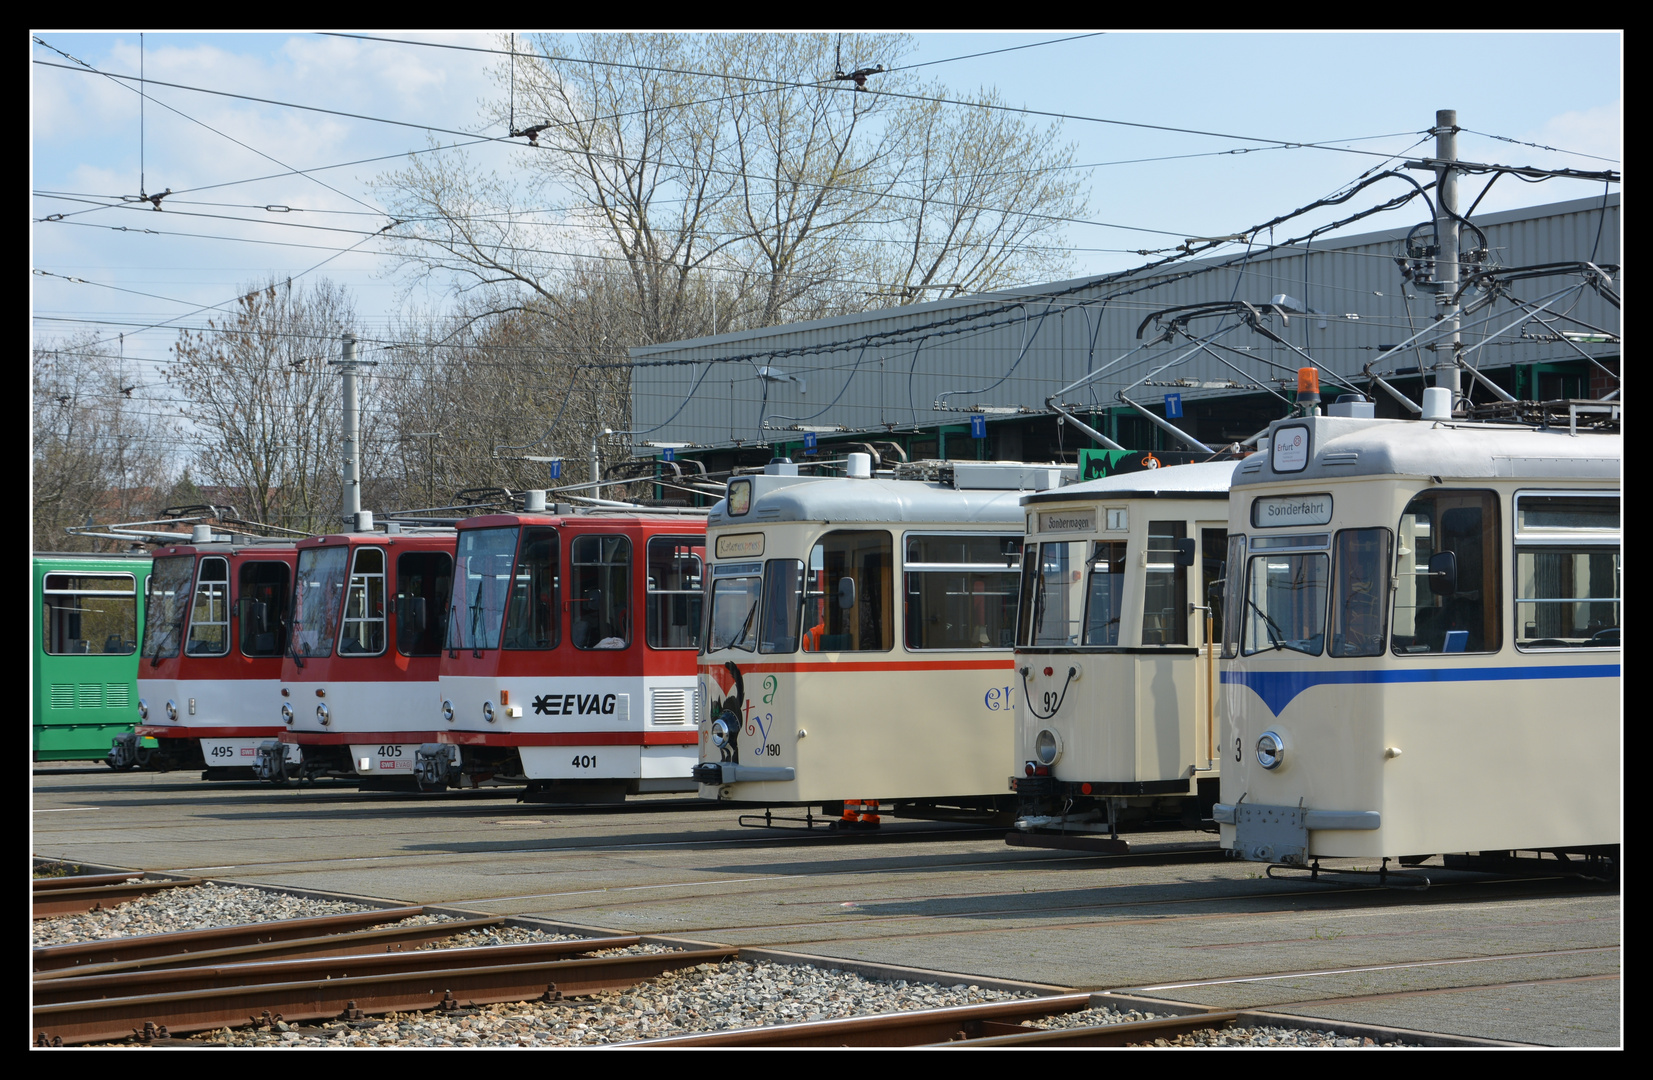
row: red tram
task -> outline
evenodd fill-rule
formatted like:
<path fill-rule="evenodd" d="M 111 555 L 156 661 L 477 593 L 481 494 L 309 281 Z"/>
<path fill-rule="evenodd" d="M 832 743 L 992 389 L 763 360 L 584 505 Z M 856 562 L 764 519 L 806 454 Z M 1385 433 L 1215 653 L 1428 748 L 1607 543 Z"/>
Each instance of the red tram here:
<path fill-rule="evenodd" d="M 695 662 L 701 626 L 705 520 L 651 512 L 544 510 L 543 495 L 530 493 L 529 510 L 471 518 L 458 524 L 455 583 L 448 613 L 447 648 L 440 662 L 440 737 L 419 753 L 420 776 L 427 784 L 472 773 L 526 778 L 531 798 L 609 801 L 634 793 L 696 790 L 690 774 L 696 760 Z"/>
<path fill-rule="evenodd" d="M 414 784 L 414 761 L 420 746 L 437 738 L 436 683 L 453 576 L 455 534 L 452 529 L 404 530 L 393 522 L 386 530 L 332 535 L 299 541 L 291 602 L 292 642 L 281 663 L 279 697 L 271 712 L 280 737 L 263 743 L 256 760 L 260 777 L 272 780 L 325 776 L 358 778 L 369 784 L 388 779 L 410 787 Z"/>
<path fill-rule="evenodd" d="M 279 679 L 288 637 L 291 586 L 297 554 L 293 541 L 239 536 L 216 540 L 210 527 L 197 526 L 189 543 L 160 547 L 155 551 L 137 679 L 140 723 L 133 734 L 117 738 L 110 760 L 154 769 L 204 767 L 206 779 L 251 779 L 260 742 L 280 736 Z M 156 739 L 156 748 L 145 749 L 145 738 Z"/>

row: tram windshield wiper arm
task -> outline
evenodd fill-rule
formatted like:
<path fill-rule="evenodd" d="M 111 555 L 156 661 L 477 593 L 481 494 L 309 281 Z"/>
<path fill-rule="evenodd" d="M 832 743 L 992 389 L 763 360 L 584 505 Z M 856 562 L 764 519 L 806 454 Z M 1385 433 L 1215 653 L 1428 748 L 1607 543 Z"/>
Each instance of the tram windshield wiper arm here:
<path fill-rule="evenodd" d="M 759 605 L 759 600 L 755 598 L 744 621 L 740 632 L 735 639 L 731 641 L 727 647 L 734 648 L 738 646 L 740 642 L 744 640 L 749 632 Z"/>
<path fill-rule="evenodd" d="M 1254 598 L 1247 596 L 1246 602 L 1262 619 L 1266 623 L 1270 643 L 1274 650 L 1286 648 L 1284 631 L 1256 602 Z"/>

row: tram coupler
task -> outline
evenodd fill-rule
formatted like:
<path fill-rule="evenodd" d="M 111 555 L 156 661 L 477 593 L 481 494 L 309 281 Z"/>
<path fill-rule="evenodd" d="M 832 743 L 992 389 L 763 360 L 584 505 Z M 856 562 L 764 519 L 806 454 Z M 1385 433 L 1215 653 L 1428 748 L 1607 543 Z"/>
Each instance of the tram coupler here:
<path fill-rule="evenodd" d="M 136 768 L 138 764 L 139 736 L 134 733 L 125 733 L 114 737 L 105 762 L 114 770 L 123 771 Z"/>
<path fill-rule="evenodd" d="M 422 789 L 444 788 L 458 782 L 462 773 L 461 748 L 452 744 L 424 743 L 417 749 L 414 760 L 414 775 Z"/>
<path fill-rule="evenodd" d="M 260 780 L 276 783 L 284 782 L 297 774 L 297 768 L 302 762 L 302 749 L 296 744 L 288 744 L 276 739 L 267 739 L 259 743 L 252 768 L 255 776 Z"/>

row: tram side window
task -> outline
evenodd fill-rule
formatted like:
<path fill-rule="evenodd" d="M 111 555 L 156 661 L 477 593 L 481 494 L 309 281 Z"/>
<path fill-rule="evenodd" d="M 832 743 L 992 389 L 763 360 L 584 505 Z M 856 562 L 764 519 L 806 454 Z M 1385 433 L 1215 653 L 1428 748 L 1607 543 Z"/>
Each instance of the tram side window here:
<path fill-rule="evenodd" d="M 801 632 L 806 600 L 814 600 L 811 609 L 818 613 L 820 590 L 806 591 L 803 562 L 790 559 L 775 559 L 767 561 L 764 571 L 764 591 L 769 598 L 762 615 L 761 628 L 758 633 L 759 652 L 773 654 L 795 653 L 801 643 L 805 649 L 817 649 L 820 621 L 808 624 L 813 638 Z"/>
<path fill-rule="evenodd" d="M 702 584 L 704 541 L 693 537 L 656 536 L 649 539 L 647 546 L 647 568 L 646 637 L 649 647 L 659 649 L 693 649 L 698 647 L 703 599 Z"/>
<path fill-rule="evenodd" d="M 1426 654 L 1497 651 L 1501 647 L 1499 503 L 1495 492 L 1436 490 L 1414 497 L 1403 512 L 1398 532 L 1397 585 L 1392 626 L 1393 651 L 1398 654 Z"/>
<path fill-rule="evenodd" d="M 508 607 L 504 622 L 503 648 L 513 650 L 542 650 L 555 648 L 560 642 L 559 567 L 559 536 L 553 528 L 530 527 L 523 530 L 521 546 L 510 581 Z"/>
<path fill-rule="evenodd" d="M 1142 633 L 1143 646 L 1188 644 L 1187 567 L 1177 564 L 1178 542 L 1186 538 L 1186 523 L 1181 521 L 1150 521 L 1147 545 L 1147 563 L 1144 581 L 1144 607 Z"/>
<path fill-rule="evenodd" d="M 1340 530 L 1334 544 L 1334 571 L 1332 609 L 1332 638 L 1328 655 L 1335 657 L 1382 656 L 1385 645 L 1385 615 L 1391 534 L 1386 528 Z"/>
<path fill-rule="evenodd" d="M 893 589 L 893 541 L 889 532 L 844 530 L 826 533 L 812 550 L 810 564 L 822 567 L 823 617 L 818 638 L 820 651 L 888 651 L 894 646 Z"/>
<path fill-rule="evenodd" d="M 578 649 L 621 649 L 629 647 L 631 639 L 630 592 L 631 542 L 625 535 L 598 534 L 575 537 L 571 546 L 571 597 L 573 601 L 572 642 Z"/>
<path fill-rule="evenodd" d="M 249 657 L 278 657 L 285 651 L 288 629 L 288 604 L 291 596 L 290 569 L 286 563 L 278 561 L 250 561 L 242 564 L 238 574 L 237 610 L 239 625 L 238 643 L 242 655 Z"/>
<path fill-rule="evenodd" d="M 904 635 L 906 647 L 913 650 L 1007 648 L 1013 647 L 1021 545 L 1021 536 L 937 534 L 924 535 L 909 534 L 905 539 L 904 586 Z"/>
<path fill-rule="evenodd" d="M 1095 541 L 1091 555 L 1084 637 L 1084 645 L 1119 646 L 1119 632 L 1126 575 L 1126 558 L 1127 544 L 1123 541 Z"/>
<path fill-rule="evenodd" d="M 205 557 L 200 560 L 191 614 L 186 650 L 191 656 L 223 655 L 228 651 L 229 633 L 229 584 L 227 560 L 220 557 Z"/>
<path fill-rule="evenodd" d="M 1210 605 L 1212 624 L 1220 634 L 1224 625 L 1224 595 L 1220 592 L 1213 592 L 1213 587 L 1217 585 L 1222 577 L 1224 549 L 1227 543 L 1227 533 L 1225 529 L 1205 528 L 1200 530 L 1201 576 L 1201 587 L 1198 603 Z"/>
<path fill-rule="evenodd" d="M 90 575 L 46 574 L 43 594 L 45 651 L 51 655 L 131 655 L 137 648 L 136 604 L 135 579 L 130 575 Z"/>
<path fill-rule="evenodd" d="M 1622 612 L 1622 570 L 1619 546 L 1620 510 L 1617 495 L 1516 494 L 1515 598 L 1517 647 L 1524 649 L 1619 647 Z"/>
<path fill-rule="evenodd" d="M 396 560 L 396 637 L 398 653 L 408 656 L 434 656 L 440 653 L 444 637 L 453 579 L 453 559 L 446 551 L 403 552 Z"/>

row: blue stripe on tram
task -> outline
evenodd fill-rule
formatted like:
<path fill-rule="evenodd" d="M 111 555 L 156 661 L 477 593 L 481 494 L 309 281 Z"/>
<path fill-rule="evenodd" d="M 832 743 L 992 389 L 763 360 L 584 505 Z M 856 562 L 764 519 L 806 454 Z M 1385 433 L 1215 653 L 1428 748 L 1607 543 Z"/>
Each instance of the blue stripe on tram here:
<path fill-rule="evenodd" d="M 1223 671 L 1220 680 L 1223 684 L 1242 684 L 1252 689 L 1275 715 L 1279 715 L 1297 695 L 1317 685 L 1341 685 L 1375 683 L 1498 681 L 1597 678 L 1618 678 L 1622 672 L 1619 664 L 1518 667 L 1453 667 L 1333 671 Z"/>

